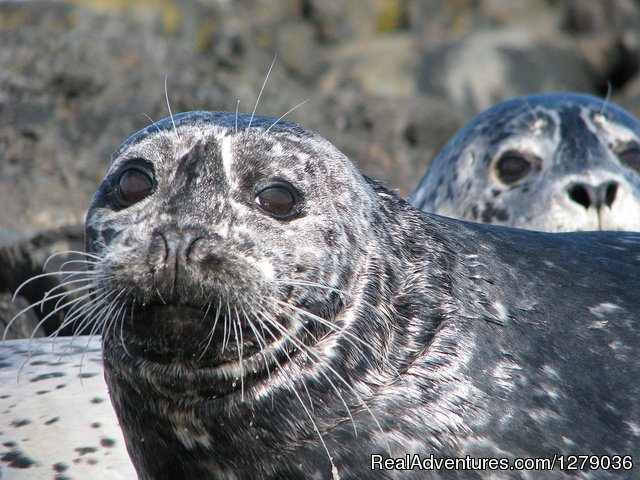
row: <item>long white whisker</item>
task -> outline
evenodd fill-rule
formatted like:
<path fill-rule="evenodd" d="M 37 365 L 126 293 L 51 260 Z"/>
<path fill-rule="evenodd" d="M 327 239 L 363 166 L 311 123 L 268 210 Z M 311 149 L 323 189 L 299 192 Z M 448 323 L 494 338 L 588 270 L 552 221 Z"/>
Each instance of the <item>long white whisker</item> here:
<path fill-rule="evenodd" d="M 244 133 L 247 134 L 251 126 L 259 103 L 264 89 L 272 70 L 277 58 L 276 54 L 269 68 L 259 93 L 251 115 L 249 123 L 247 128 Z"/>
<path fill-rule="evenodd" d="M 233 323 L 233 328 L 236 341 L 236 346 L 238 350 L 239 368 L 240 373 L 241 393 L 241 399 L 244 400 L 244 385 L 243 350 L 243 340 L 242 335 L 241 320 L 238 313 L 237 309 L 234 308 L 235 318 L 236 316 L 236 321 L 233 321 L 233 318 L 228 320 Z"/>
<path fill-rule="evenodd" d="M 167 107 L 171 120 L 173 127 L 174 132 L 177 138 L 181 141 L 181 138 L 177 129 L 176 126 L 174 118 L 170 105 L 167 84 L 168 75 L 165 75 L 164 82 L 164 86 L 165 98 Z"/>
<path fill-rule="evenodd" d="M 311 98 L 308 98 L 303 101 L 299 103 L 287 111 L 272 123 L 269 127 L 263 134 L 263 136 L 267 135 L 271 129 L 287 115 L 293 111 L 307 102 Z"/>
<path fill-rule="evenodd" d="M 42 270 L 45 270 L 47 266 L 49 261 L 54 258 L 61 255 L 67 255 L 74 254 L 84 256 L 91 258 L 96 261 L 102 260 L 102 258 L 98 256 L 88 252 L 84 252 L 75 250 L 67 250 L 65 251 L 55 252 L 48 257 L 45 261 L 42 267 Z M 77 261 L 82 262 L 83 260 L 78 259 Z"/>

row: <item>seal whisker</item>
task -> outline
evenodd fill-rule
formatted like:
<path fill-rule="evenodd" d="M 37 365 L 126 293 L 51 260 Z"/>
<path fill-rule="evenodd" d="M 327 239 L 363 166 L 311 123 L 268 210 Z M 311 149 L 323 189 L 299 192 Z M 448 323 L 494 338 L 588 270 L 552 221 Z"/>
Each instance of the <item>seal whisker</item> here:
<path fill-rule="evenodd" d="M 75 259 L 70 261 L 78 262 L 95 263 L 100 261 L 103 259 L 98 255 L 96 255 L 89 252 L 85 252 L 76 250 L 66 250 L 55 252 L 47 257 L 42 267 L 43 270 L 45 270 L 50 260 L 58 256 L 63 255 L 78 255 L 92 259 L 93 260 L 81 259 Z"/>
<path fill-rule="evenodd" d="M 83 334 L 86 328 L 93 324 L 91 334 L 98 330 L 95 326 L 100 324 L 105 313 L 104 305 L 108 306 L 117 300 L 118 296 L 109 302 L 108 298 L 115 292 L 105 289 L 98 289 L 93 292 L 93 297 L 91 301 L 74 309 L 65 319 L 62 325 L 53 333 L 57 336 L 60 331 L 66 326 L 73 322 L 78 318 L 82 318 L 75 330 L 75 335 L 79 335 Z M 97 312 L 97 317 L 92 315 Z M 86 295 L 83 300 L 88 297 Z M 74 307 L 78 305 L 77 303 Z"/>
<path fill-rule="evenodd" d="M 11 326 L 26 312 L 32 310 L 36 307 L 43 304 L 45 300 L 40 300 L 40 301 L 32 303 L 15 314 L 7 324 L 2 340 L 6 341 L 6 335 Z M 37 331 L 47 320 L 60 311 L 61 309 L 74 304 L 82 300 L 83 296 L 81 299 L 73 299 L 63 305 L 58 307 L 57 304 L 55 309 L 40 320 L 34 329 L 31 335 L 33 339 Z M 69 292 L 62 292 L 52 296 L 47 300 L 51 300 L 59 297 L 66 298 L 70 295 L 85 290 L 89 290 L 92 286 L 87 286 L 81 287 Z"/>
<path fill-rule="evenodd" d="M 64 275 L 66 276 L 73 275 L 83 275 L 87 273 L 86 271 L 65 271 L 47 272 L 33 276 L 26 280 L 21 283 L 16 289 L 12 297 L 12 301 L 15 302 L 15 300 L 25 286 L 34 281 L 42 278 L 53 277 Z"/>
<path fill-rule="evenodd" d="M 277 124 L 287 115 L 306 103 L 306 102 L 310 100 L 310 97 L 309 97 L 288 110 L 271 124 L 262 135 L 266 136 L 273 127 Z"/>
<path fill-rule="evenodd" d="M 217 323 L 220 305 L 218 304 L 213 326 L 210 330 L 207 336 L 206 343 L 200 355 L 196 360 L 198 362 L 203 358 L 209 348 L 214 336 L 215 332 L 215 327 Z M 207 303 L 207 307 L 201 320 L 201 322 L 204 322 L 211 308 L 211 302 L 208 298 Z"/>
<path fill-rule="evenodd" d="M 307 357 L 310 361 L 314 362 L 320 359 L 320 355 L 309 346 L 294 336 L 285 328 L 281 324 L 275 320 L 258 312 L 261 316 L 262 320 L 271 325 L 283 335 L 288 340 L 293 344 L 295 348 Z M 350 408 L 337 386 L 333 382 L 328 374 L 320 369 L 319 374 L 327 380 L 345 408 L 348 416 L 352 423 L 356 435 L 357 437 L 356 425 Z M 335 369 L 329 365 L 325 365 L 327 369 L 346 386 L 348 390 L 356 396 L 360 403 L 366 404 L 360 397 L 358 393 L 349 385 Z M 302 383 L 310 400 L 310 406 L 313 411 L 313 403 L 307 388 L 306 384 Z M 317 341 L 317 339 L 305 326 L 301 327 L 313 338 Z M 284 352 L 291 363 L 291 357 L 285 348 Z M 271 331 L 267 328 L 268 333 L 275 339 L 276 338 Z"/>
<path fill-rule="evenodd" d="M 607 80 L 607 92 L 604 99 L 603 100 L 602 105 L 598 113 L 598 115 L 602 116 L 610 102 L 612 93 L 612 84 L 610 80 Z"/>
<path fill-rule="evenodd" d="M 224 317 L 224 321 L 223 340 L 221 349 L 221 353 L 225 351 L 230 340 L 231 330 L 229 323 L 231 318 L 232 318 L 230 305 L 227 302 L 227 316 Z"/>
<path fill-rule="evenodd" d="M 264 89 L 268 80 L 272 70 L 277 58 L 277 55 L 274 55 L 274 58 L 269 68 L 262 85 L 258 95 L 245 132 L 245 137 L 247 136 L 252 124 L 259 103 Z"/>
<path fill-rule="evenodd" d="M 344 379 L 342 375 L 329 364 L 325 363 L 324 367 L 350 392 L 352 393 L 360 405 L 362 405 L 373 420 L 385 441 L 387 452 L 391 452 L 390 446 L 384 435 L 384 432 L 378 419 L 369 405 L 357 390 L 348 382 Z M 277 322 L 266 319 L 272 322 L 276 329 L 283 329 L 283 334 L 288 336 L 292 342 L 308 356 L 312 362 L 322 361 L 321 354 L 294 337 Z M 326 372 L 321 370 L 320 373 L 330 384 L 344 406 L 353 426 L 355 436 L 357 437 L 357 431 L 356 424 L 350 409 L 339 390 Z M 301 327 L 313 337 L 313 335 L 305 326 Z"/>
<path fill-rule="evenodd" d="M 347 342 L 356 348 L 366 347 L 371 355 L 375 355 L 382 359 L 384 358 L 383 355 L 376 351 L 373 345 L 369 342 L 348 331 L 345 326 L 341 327 L 326 319 L 300 308 L 285 302 L 280 301 L 276 301 L 284 307 L 289 308 L 314 321 L 315 321 L 336 333 L 344 336 L 346 342 Z"/>
<path fill-rule="evenodd" d="M 317 435 L 331 465 L 332 477 L 335 480 L 340 478 L 332 456 L 321 432 L 316 422 L 312 413 L 313 409 L 313 405 L 312 398 L 305 383 L 303 381 L 303 386 L 307 394 L 309 401 L 309 408 L 305 403 L 299 393 L 294 381 L 289 377 L 285 375 L 284 378 L 285 382 L 291 386 L 290 390 L 295 396 L 299 402 L 311 424 L 313 429 Z M 267 317 L 264 319 L 277 328 L 280 326 L 278 322 Z M 280 365 L 274 353 L 270 351 L 270 354 L 277 365 Z M 291 358 L 285 348 L 284 352 L 291 364 Z M 274 339 L 275 338 L 268 328 L 267 330 Z M 348 406 L 346 410 L 350 413 Z M 288 335 L 287 331 L 284 335 Z"/>
<path fill-rule="evenodd" d="M 238 117 L 240 100 L 238 98 L 235 113 L 235 135 L 239 134 L 238 133 Z"/>
<path fill-rule="evenodd" d="M 234 307 L 235 318 L 235 322 L 231 317 L 228 322 L 232 323 L 238 354 L 238 361 L 239 373 L 241 388 L 241 399 L 244 400 L 244 380 L 243 357 L 243 340 L 242 335 L 241 320 L 237 309 Z M 249 318 L 245 320 L 250 321 Z"/>
<path fill-rule="evenodd" d="M 168 75 L 165 75 L 164 82 L 164 90 L 166 103 L 169 115 L 173 126 L 173 130 L 175 135 L 177 139 L 181 140 L 180 136 L 176 127 L 175 121 L 171 108 L 169 99 L 167 83 Z"/>

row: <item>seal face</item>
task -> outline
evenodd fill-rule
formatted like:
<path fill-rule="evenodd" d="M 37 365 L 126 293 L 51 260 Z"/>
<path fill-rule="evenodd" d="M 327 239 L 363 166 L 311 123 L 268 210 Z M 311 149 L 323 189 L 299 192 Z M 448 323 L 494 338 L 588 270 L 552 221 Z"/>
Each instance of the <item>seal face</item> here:
<path fill-rule="evenodd" d="M 640 122 L 621 108 L 592 96 L 573 93 L 548 93 L 520 97 L 495 105 L 476 116 L 449 141 L 436 157 L 410 197 L 411 203 L 422 210 L 468 220 L 546 231 L 607 230 L 640 230 Z"/>
<path fill-rule="evenodd" d="M 83 307 L 103 337 L 105 376 L 131 458 L 141 479 L 234 478 L 451 478 L 451 472 L 388 468 L 381 459 L 420 457 L 547 457 L 557 453 L 639 455 L 640 379 L 638 314 L 640 237 L 629 233 L 547 234 L 474 224 L 423 214 L 376 182 L 365 178 L 342 153 L 321 137 L 294 124 L 226 113 L 192 112 L 161 121 L 132 136 L 117 151 L 87 215 L 86 238 L 93 269 L 86 275 L 94 294 L 89 305 Z"/>

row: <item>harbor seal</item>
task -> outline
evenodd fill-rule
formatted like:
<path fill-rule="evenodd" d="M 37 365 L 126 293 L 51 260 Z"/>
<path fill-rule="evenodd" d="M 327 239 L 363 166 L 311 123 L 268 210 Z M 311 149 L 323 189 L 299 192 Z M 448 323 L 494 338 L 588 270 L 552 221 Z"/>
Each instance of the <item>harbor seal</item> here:
<path fill-rule="evenodd" d="M 496 105 L 480 113 L 455 134 L 435 158 L 410 197 L 410 202 L 422 210 L 468 220 L 546 231 L 607 230 L 640 230 L 640 122 L 622 108 L 593 96 L 575 93 L 545 93 L 519 97 Z"/>
<path fill-rule="evenodd" d="M 135 478 L 135 471 L 127 454 L 122 433 L 109 399 L 104 377 L 100 337 L 79 337 L 72 338 L 8 340 L 0 343 L 0 479 L 5 480 L 104 480 L 127 480 Z"/>
<path fill-rule="evenodd" d="M 215 112 L 188 112 L 156 123 L 130 137 L 116 152 L 86 216 L 87 284 L 93 293 L 89 304 L 78 307 L 102 335 L 105 376 L 130 456 L 140 479 L 213 478 L 240 479 L 279 478 L 532 478 L 519 459 L 547 459 L 545 478 L 606 478 L 621 473 L 628 476 L 640 452 L 640 378 L 638 313 L 640 235 L 616 232 L 551 234 L 470 223 L 420 212 L 379 183 L 362 175 L 344 155 L 320 136 L 295 124 L 263 117 Z M 570 455 L 591 455 L 596 464 L 576 466 Z"/>

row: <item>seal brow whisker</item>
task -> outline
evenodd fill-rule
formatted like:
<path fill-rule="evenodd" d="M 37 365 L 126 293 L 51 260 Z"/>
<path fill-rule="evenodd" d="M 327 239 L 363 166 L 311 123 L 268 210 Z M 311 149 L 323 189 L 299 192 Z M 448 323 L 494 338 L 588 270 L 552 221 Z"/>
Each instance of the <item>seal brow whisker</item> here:
<path fill-rule="evenodd" d="M 306 103 L 311 98 L 307 98 L 293 107 L 291 108 L 282 115 L 271 124 L 268 128 L 262 135 L 262 136 L 266 136 L 273 127 L 278 123 L 287 115 Z"/>
<path fill-rule="evenodd" d="M 148 114 L 144 113 L 143 114 L 156 128 L 161 135 L 162 131 L 156 121 L 153 120 Z"/>
<path fill-rule="evenodd" d="M 599 113 L 601 117 L 610 103 L 610 101 L 612 93 L 612 84 L 610 80 L 607 80 L 607 92 L 605 97 L 603 100 Z"/>
<path fill-rule="evenodd" d="M 173 116 L 171 108 L 169 99 L 167 83 L 168 75 L 165 75 L 164 82 L 164 90 L 166 103 L 169 114 L 173 127 L 174 133 L 181 142 L 181 138 L 179 133 L 176 127 L 174 116 Z"/>
<path fill-rule="evenodd" d="M 248 135 L 248 132 L 251 127 L 255 114 L 263 92 L 272 70 L 277 58 L 277 55 L 274 55 L 274 58 L 268 70 L 256 100 L 248 125 L 247 129 L 245 131 L 245 136 Z"/>
<path fill-rule="evenodd" d="M 235 135 L 239 134 L 238 133 L 238 120 L 239 108 L 240 100 L 238 99 L 237 101 L 235 113 Z"/>

